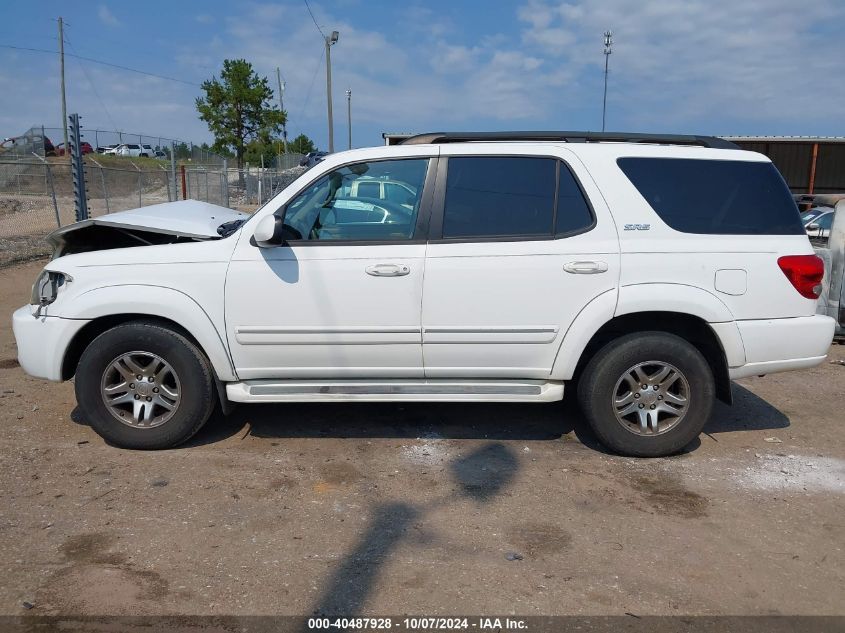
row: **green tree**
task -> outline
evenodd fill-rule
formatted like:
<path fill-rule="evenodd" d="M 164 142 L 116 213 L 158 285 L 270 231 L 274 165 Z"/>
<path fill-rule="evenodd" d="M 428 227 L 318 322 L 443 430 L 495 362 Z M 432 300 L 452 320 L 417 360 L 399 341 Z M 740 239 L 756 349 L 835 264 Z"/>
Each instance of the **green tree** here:
<path fill-rule="evenodd" d="M 317 151 L 317 147 L 311 139 L 304 134 L 300 134 L 288 143 L 288 151 L 291 152 L 305 154 L 312 152 Z"/>
<path fill-rule="evenodd" d="M 271 166 L 276 155 L 279 151 L 279 142 L 275 139 L 271 139 L 267 142 L 257 139 L 248 143 L 245 149 L 244 160 L 252 166 L 260 166 L 262 162 L 262 155 L 265 166 Z"/>
<path fill-rule="evenodd" d="M 267 78 L 258 77 L 250 63 L 243 59 L 225 59 L 219 81 L 215 76 L 201 84 L 206 97 L 196 99 L 196 106 L 202 120 L 206 122 L 215 139 L 214 149 L 221 151 L 231 149 L 236 155 L 238 168 L 242 168 L 247 145 L 252 141 L 270 142 L 273 135 L 279 132 L 287 116 L 270 105 L 273 94 Z"/>
<path fill-rule="evenodd" d="M 182 142 L 176 145 L 175 150 L 175 155 L 176 159 L 186 159 L 191 158 L 191 152 L 189 147 L 186 143 Z"/>
<path fill-rule="evenodd" d="M 256 139 L 247 143 L 244 154 L 244 161 L 251 166 L 259 166 L 263 163 L 265 167 L 278 167 L 277 156 L 285 151 L 283 141 L 279 136 L 268 140 Z M 306 153 L 318 150 L 312 140 L 304 134 L 301 134 L 287 144 L 287 152 L 292 153 Z"/>

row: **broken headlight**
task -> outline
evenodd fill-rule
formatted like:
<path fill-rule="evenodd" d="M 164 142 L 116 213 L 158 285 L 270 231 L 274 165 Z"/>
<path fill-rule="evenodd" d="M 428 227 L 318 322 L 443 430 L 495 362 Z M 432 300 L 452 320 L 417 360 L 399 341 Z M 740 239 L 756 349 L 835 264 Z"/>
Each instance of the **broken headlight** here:
<path fill-rule="evenodd" d="M 49 305 L 55 301 L 57 297 L 59 289 L 65 284 L 73 280 L 70 276 L 59 272 L 43 270 L 39 275 L 33 285 L 30 304 L 42 307 Z"/>

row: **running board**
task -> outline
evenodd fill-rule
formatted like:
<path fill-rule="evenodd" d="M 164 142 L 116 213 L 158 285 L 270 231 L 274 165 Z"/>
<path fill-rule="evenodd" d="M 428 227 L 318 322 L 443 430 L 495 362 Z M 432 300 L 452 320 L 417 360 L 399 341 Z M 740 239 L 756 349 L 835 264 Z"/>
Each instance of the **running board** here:
<path fill-rule="evenodd" d="M 379 401 L 476 402 L 551 402 L 563 399 L 563 383 L 538 380 L 507 380 L 392 379 L 388 380 L 257 380 L 226 384 L 227 398 L 234 402 L 299 402 L 352 401 L 375 402 Z"/>

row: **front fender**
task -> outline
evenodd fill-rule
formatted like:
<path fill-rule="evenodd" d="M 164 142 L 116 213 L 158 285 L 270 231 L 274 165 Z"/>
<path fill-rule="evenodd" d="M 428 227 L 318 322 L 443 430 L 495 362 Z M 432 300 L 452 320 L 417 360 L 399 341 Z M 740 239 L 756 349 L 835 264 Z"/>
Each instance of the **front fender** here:
<path fill-rule="evenodd" d="M 140 314 L 165 318 L 176 323 L 193 336 L 207 356 L 219 379 L 225 382 L 238 380 L 236 375 L 225 340 L 206 311 L 193 299 L 183 292 L 171 288 L 152 285 L 131 284 L 106 286 L 86 291 L 75 297 L 64 307 L 70 310 L 61 314 L 65 318 L 92 320 L 97 318 L 122 314 Z"/>

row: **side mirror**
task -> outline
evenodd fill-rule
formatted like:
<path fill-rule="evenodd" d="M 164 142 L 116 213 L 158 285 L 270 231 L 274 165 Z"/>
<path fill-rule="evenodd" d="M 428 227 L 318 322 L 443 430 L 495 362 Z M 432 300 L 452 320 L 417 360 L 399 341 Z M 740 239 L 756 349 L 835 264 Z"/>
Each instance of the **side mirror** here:
<path fill-rule="evenodd" d="M 258 223 L 254 232 L 253 236 L 257 246 L 264 248 L 273 247 L 282 243 L 282 219 L 274 215 L 268 215 L 261 219 Z"/>
<path fill-rule="evenodd" d="M 820 225 L 814 222 L 809 224 L 805 227 L 807 231 L 816 231 L 820 229 Z"/>

